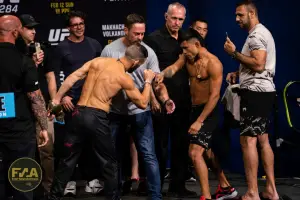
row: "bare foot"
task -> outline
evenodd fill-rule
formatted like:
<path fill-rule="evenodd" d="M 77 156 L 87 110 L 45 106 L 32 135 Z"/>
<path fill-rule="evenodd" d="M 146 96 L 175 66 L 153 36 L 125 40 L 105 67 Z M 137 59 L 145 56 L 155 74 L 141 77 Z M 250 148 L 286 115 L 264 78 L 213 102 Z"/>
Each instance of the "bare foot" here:
<path fill-rule="evenodd" d="M 271 193 L 272 192 L 268 192 L 267 191 L 260 193 L 260 197 L 262 197 L 262 199 L 278 200 L 279 200 L 279 196 L 277 192 L 276 191 Z"/>
<path fill-rule="evenodd" d="M 244 194 L 241 198 L 243 200 L 260 200 L 260 198 L 258 194 L 253 194 L 248 193 Z"/>

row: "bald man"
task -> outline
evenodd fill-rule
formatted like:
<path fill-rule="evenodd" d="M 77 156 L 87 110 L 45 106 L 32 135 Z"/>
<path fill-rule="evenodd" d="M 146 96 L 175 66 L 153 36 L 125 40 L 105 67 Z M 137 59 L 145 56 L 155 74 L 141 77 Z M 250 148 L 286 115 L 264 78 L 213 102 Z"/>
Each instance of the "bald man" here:
<path fill-rule="evenodd" d="M 14 45 L 22 26 L 20 21 L 16 16 L 7 15 L 0 17 L 0 66 L 1 70 L 0 79 L 0 151 L 2 154 L 2 168 L 0 168 L 0 195 L 0 199 L 7 199 L 7 192 L 8 184 L 7 176 L 10 165 L 16 160 L 23 157 L 28 157 L 34 159 L 36 146 L 35 121 L 35 117 L 42 129 L 39 135 L 39 147 L 44 146 L 48 142 L 47 127 L 47 113 L 44 100 L 38 85 L 37 72 L 33 61 L 23 56 L 19 52 Z M 13 188 L 12 193 L 15 200 L 33 200 L 33 192 L 21 192 Z"/>

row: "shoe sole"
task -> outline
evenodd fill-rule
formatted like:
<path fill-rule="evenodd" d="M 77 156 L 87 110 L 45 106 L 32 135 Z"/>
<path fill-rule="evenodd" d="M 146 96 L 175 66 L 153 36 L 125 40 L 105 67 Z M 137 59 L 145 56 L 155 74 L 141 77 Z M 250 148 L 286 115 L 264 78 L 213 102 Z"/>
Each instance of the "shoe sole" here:
<path fill-rule="evenodd" d="M 72 192 L 68 192 L 64 194 L 64 197 L 75 197 L 76 195 L 77 194 Z"/>
<path fill-rule="evenodd" d="M 223 196 L 216 199 L 217 200 L 223 200 L 235 198 L 238 194 L 237 190 L 236 192 L 235 190 L 232 194 Z"/>

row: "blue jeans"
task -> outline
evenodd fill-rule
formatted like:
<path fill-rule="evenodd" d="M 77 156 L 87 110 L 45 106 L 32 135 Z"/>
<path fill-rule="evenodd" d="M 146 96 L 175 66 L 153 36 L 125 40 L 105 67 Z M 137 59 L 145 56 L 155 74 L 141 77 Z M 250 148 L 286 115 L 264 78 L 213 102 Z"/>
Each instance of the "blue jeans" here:
<path fill-rule="evenodd" d="M 153 129 L 151 111 L 147 111 L 139 114 L 129 116 L 119 115 L 114 113 L 110 113 L 110 122 L 113 136 L 116 142 L 116 149 L 119 162 L 122 158 L 122 152 L 124 152 L 122 143 L 129 139 L 123 137 L 129 137 L 129 135 L 125 135 L 125 131 L 127 124 L 131 125 L 133 135 L 132 136 L 134 140 L 138 152 L 143 159 L 146 172 L 148 187 L 149 197 L 153 200 L 161 199 L 161 185 L 160 178 L 159 167 L 155 152 L 154 139 L 154 134 Z M 119 185 L 121 180 L 121 173 L 119 173 Z M 119 171 L 121 167 L 119 164 Z"/>

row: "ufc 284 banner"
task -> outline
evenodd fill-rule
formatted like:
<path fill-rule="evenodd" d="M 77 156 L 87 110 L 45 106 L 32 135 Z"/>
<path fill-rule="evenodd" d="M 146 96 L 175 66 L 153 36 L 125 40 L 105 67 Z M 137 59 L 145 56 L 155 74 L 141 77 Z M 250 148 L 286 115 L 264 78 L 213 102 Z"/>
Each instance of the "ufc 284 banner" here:
<path fill-rule="evenodd" d="M 68 31 L 65 27 L 64 20 L 64 15 L 65 15 L 72 10 L 79 10 L 84 12 L 87 14 L 86 25 L 86 35 L 96 39 L 104 46 L 113 40 L 124 35 L 123 28 L 124 30 L 124 20 L 127 15 L 132 13 L 136 13 L 146 17 L 146 0 L 0 0 L 0 15 L 7 14 L 13 14 L 17 15 L 26 14 L 30 14 L 41 24 L 37 29 L 37 39 L 43 41 L 49 41 L 52 45 L 56 45 L 68 35 Z"/>
<path fill-rule="evenodd" d="M 72 10 L 80 10 L 87 14 L 85 35 L 93 38 L 99 41 L 102 46 L 103 47 L 112 41 L 120 37 L 124 36 L 124 22 L 127 15 L 132 13 L 136 13 L 146 18 L 146 0 L 0 0 L 0 16 L 6 14 L 13 14 L 18 16 L 22 14 L 31 14 L 40 25 L 36 27 L 36 40 L 47 42 L 54 46 L 65 39 L 69 34 L 68 30 L 65 26 L 65 15 Z M 61 83 L 64 79 L 64 75 L 62 71 L 59 75 Z"/>

